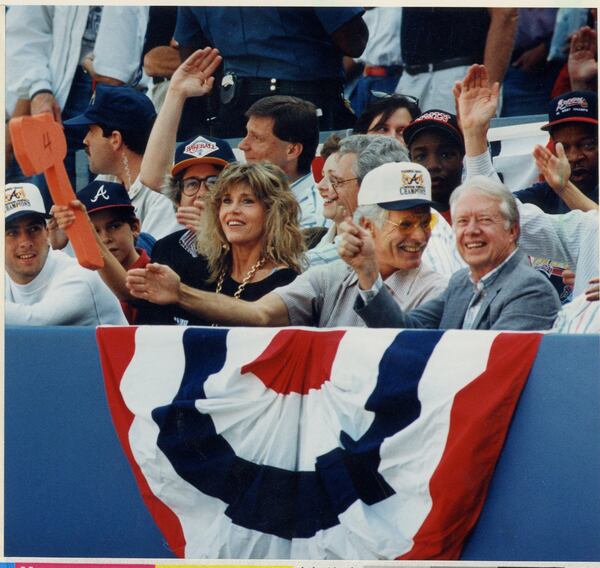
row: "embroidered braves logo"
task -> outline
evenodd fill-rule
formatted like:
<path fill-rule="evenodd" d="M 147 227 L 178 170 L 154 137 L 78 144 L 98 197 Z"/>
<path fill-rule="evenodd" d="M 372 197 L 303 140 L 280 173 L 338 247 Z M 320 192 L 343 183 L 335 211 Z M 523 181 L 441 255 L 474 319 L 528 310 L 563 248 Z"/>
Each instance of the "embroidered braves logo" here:
<path fill-rule="evenodd" d="M 426 195 L 426 191 L 423 177 L 423 173 L 415 170 L 410 170 L 402 172 L 400 192 L 401 195 L 408 195 L 421 194 Z"/>
<path fill-rule="evenodd" d="M 30 199 L 28 198 L 24 188 L 19 186 L 5 192 L 5 212 L 7 213 L 11 211 L 20 207 L 27 207 L 27 208 L 32 206 Z"/>
<path fill-rule="evenodd" d="M 451 116 L 446 113 L 435 111 L 427 112 L 422 115 L 415 120 L 415 122 L 418 122 L 426 120 L 432 120 L 441 121 L 446 123 L 450 120 Z"/>
<path fill-rule="evenodd" d="M 14 200 L 22 200 L 26 199 L 25 191 L 23 187 L 17 187 L 5 193 L 5 204 L 6 204 Z"/>
<path fill-rule="evenodd" d="M 572 97 L 567 99 L 560 99 L 557 104 L 556 111 L 557 114 L 571 110 L 569 109 L 576 110 L 582 112 L 588 112 L 588 103 L 586 99 L 582 97 Z"/>
<path fill-rule="evenodd" d="M 415 184 L 419 185 L 423 185 L 423 177 L 422 173 L 413 171 L 403 172 L 402 175 L 403 183 L 406 185 L 411 185 Z"/>
<path fill-rule="evenodd" d="M 94 197 L 89 200 L 93 203 L 96 203 L 100 197 L 108 201 L 110 198 L 105 189 L 104 185 L 102 185 L 97 191 Z"/>

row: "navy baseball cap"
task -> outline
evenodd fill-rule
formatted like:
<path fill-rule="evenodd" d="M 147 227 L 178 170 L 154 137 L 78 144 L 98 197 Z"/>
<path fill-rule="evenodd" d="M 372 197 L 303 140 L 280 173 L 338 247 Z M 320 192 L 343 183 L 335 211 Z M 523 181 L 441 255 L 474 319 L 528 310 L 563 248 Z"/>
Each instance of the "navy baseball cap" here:
<path fill-rule="evenodd" d="M 552 99 L 549 104 L 548 108 L 549 122 L 540 128 L 543 130 L 549 131 L 556 125 L 571 122 L 585 123 L 598 125 L 598 104 L 597 93 L 590 91 L 574 91 L 563 94 Z"/>
<path fill-rule="evenodd" d="M 109 208 L 124 208 L 129 209 L 131 213 L 136 212 L 132 204 L 127 191 L 124 185 L 117 183 L 95 180 L 77 192 L 77 197 L 86 207 L 88 213 L 92 213 Z"/>
<path fill-rule="evenodd" d="M 100 126 L 120 131 L 140 131 L 149 135 L 156 116 L 154 105 L 148 97 L 135 89 L 127 86 L 112 86 L 99 84 L 91 98 L 87 109 L 81 114 L 65 121 L 64 124 L 69 127 L 78 127 L 96 124 Z"/>
<path fill-rule="evenodd" d="M 201 135 L 195 138 L 182 143 L 177 148 L 175 154 L 175 162 L 170 175 L 175 176 L 183 170 L 197 163 L 206 163 L 224 167 L 228 164 L 236 161 L 235 156 L 228 142 L 222 139 Z"/>
<path fill-rule="evenodd" d="M 432 109 L 423 113 L 411 122 L 403 131 L 403 136 L 407 146 L 410 146 L 416 136 L 425 130 L 434 129 L 440 130 L 446 133 L 457 143 L 464 153 L 465 151 L 464 138 L 458 124 L 456 115 L 437 109 Z"/>

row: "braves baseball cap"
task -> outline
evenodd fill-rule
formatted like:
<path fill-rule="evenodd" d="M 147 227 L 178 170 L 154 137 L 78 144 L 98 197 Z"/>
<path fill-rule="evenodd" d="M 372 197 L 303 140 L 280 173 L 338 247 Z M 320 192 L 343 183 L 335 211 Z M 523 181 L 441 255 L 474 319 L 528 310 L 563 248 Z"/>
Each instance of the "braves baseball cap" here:
<path fill-rule="evenodd" d="M 175 154 L 175 163 L 170 174 L 174 176 L 183 170 L 197 163 L 206 163 L 224 167 L 228 164 L 236 161 L 235 156 L 228 142 L 222 139 L 202 135 L 182 143 L 177 148 Z"/>
<path fill-rule="evenodd" d="M 135 210 L 124 185 L 118 183 L 95 180 L 77 192 L 77 197 L 85 206 L 88 212 L 91 213 L 110 208 L 118 208 L 129 209 L 132 214 Z"/>
<path fill-rule="evenodd" d="M 75 127 L 87 126 L 95 124 L 115 130 L 132 132 L 139 131 L 148 135 L 153 125 L 156 115 L 154 105 L 148 97 L 135 89 L 127 86 L 113 86 L 98 84 L 86 110 L 81 114 L 63 122 L 66 126 Z"/>
<path fill-rule="evenodd" d="M 456 115 L 437 109 L 432 109 L 423 113 L 411 122 L 403 131 L 403 136 L 407 146 L 410 146 L 416 136 L 425 130 L 436 129 L 445 133 L 458 144 L 464 153 L 465 149 L 463 136 L 458 124 Z"/>
<path fill-rule="evenodd" d="M 419 164 L 408 162 L 390 162 L 382 165 L 368 172 L 361 183 L 358 195 L 358 206 L 375 204 L 387 210 L 404 210 L 423 205 L 437 207 L 441 206 L 431 199 L 431 178 L 427 169 Z"/>
<path fill-rule="evenodd" d="M 41 193 L 37 186 L 31 183 L 11 183 L 5 185 L 5 224 L 27 215 L 37 214 L 45 218 L 51 217 L 46 211 L 43 198 Z"/>
<path fill-rule="evenodd" d="M 574 91 L 563 94 L 552 99 L 549 104 L 548 109 L 548 114 L 549 122 L 540 128 L 543 130 L 549 130 L 556 125 L 569 122 L 577 122 L 598 125 L 598 104 L 597 93 L 590 91 Z"/>

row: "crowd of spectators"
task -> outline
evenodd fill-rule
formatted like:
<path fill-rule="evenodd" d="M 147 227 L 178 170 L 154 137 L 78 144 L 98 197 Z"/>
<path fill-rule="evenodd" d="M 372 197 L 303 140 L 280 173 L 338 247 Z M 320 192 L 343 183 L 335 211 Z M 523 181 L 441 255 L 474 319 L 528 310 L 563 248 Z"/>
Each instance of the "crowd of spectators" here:
<path fill-rule="evenodd" d="M 32 6 L 8 7 L 6 17 L 6 119 L 49 113 L 64 127 L 68 150 L 65 165 L 77 199 L 55 206 L 42 174 L 26 178 L 13 156 L 9 128 L 6 141 L 5 230 L 5 299 L 7 324 L 62 325 L 133 324 L 259 326 L 367 326 L 600 332 L 598 233 L 598 132 L 596 10 L 580 8 L 382 8 Z M 506 187 L 494 167 L 487 134 L 495 117 L 543 115 L 548 144 L 529 148 L 541 176 L 532 187 Z M 67 235 L 74 223 L 89 222 L 105 264 L 96 272 L 78 266 Z"/>

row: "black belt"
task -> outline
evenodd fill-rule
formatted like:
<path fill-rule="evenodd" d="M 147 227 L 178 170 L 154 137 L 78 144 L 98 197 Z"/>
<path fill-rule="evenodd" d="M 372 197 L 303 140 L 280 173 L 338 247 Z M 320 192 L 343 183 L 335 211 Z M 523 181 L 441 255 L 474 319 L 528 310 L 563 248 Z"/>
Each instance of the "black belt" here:
<path fill-rule="evenodd" d="M 476 63 L 476 58 L 471 56 L 466 56 L 462 57 L 458 57 L 431 63 L 427 63 L 414 65 L 405 65 L 404 70 L 410 75 L 448 69 L 454 67 L 469 65 Z"/>
<path fill-rule="evenodd" d="M 244 93 L 250 96 L 266 96 L 279 94 L 302 97 L 303 96 L 320 96 L 330 94 L 339 94 L 342 90 L 342 84 L 337 81 L 327 80 L 305 81 L 282 80 L 274 78 L 249 78 L 245 77 L 239 79 Z"/>

